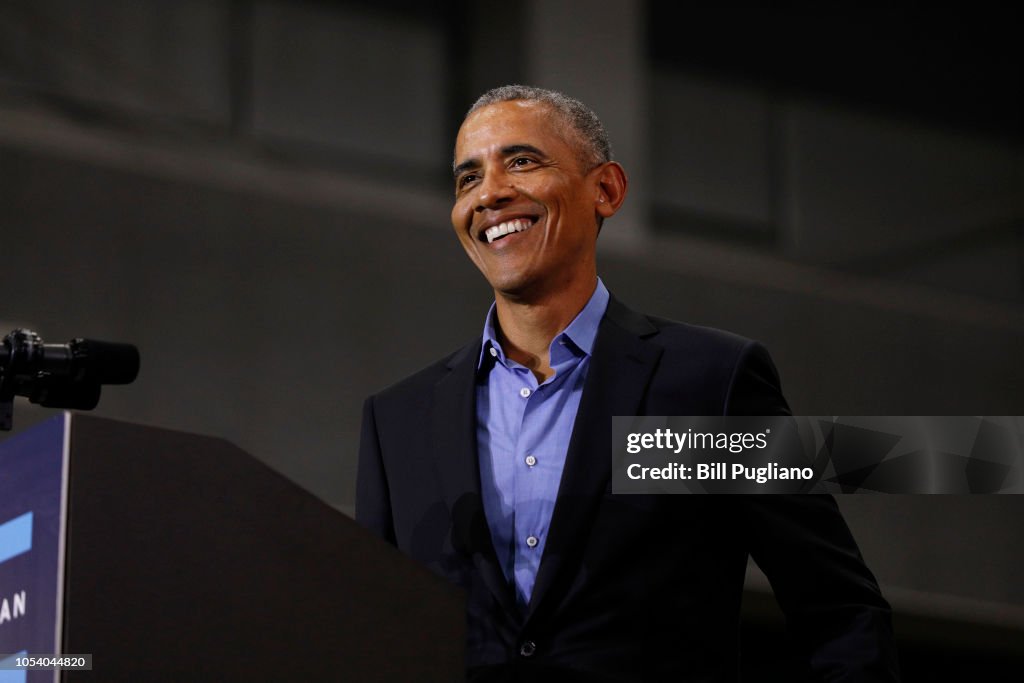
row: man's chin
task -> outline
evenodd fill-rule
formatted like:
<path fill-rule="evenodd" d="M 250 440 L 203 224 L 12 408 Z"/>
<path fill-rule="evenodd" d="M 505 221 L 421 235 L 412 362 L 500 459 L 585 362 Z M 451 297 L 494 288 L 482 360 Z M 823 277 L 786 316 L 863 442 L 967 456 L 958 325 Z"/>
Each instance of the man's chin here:
<path fill-rule="evenodd" d="M 516 301 L 525 299 L 530 295 L 531 288 L 523 283 L 492 283 L 492 288 L 497 296 L 510 300 Z"/>
<path fill-rule="evenodd" d="M 517 301 L 527 299 L 535 292 L 539 289 L 538 284 L 534 279 L 521 275 L 507 275 L 500 277 L 489 277 L 488 281 L 497 296 L 510 300 Z"/>

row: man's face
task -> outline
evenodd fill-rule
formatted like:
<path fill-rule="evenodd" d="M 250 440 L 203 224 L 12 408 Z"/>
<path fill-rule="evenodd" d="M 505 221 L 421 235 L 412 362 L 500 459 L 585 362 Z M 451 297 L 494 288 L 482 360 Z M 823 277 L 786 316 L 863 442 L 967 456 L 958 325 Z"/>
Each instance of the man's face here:
<path fill-rule="evenodd" d="M 593 281 L 596 276 L 595 256 L 597 229 L 595 208 L 601 192 L 594 173 L 580 167 L 577 150 L 546 104 L 523 101 L 508 101 L 488 106 L 474 112 L 462 125 L 455 146 L 455 201 L 451 216 L 454 229 L 468 255 L 496 291 L 516 297 L 551 294 L 572 286 Z"/>

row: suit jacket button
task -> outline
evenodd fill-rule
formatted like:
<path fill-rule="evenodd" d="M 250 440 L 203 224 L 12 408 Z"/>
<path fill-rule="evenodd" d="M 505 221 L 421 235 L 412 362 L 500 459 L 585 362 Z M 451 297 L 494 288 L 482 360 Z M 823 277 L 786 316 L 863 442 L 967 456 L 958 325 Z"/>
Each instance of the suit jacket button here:
<path fill-rule="evenodd" d="M 522 644 L 519 652 L 521 656 L 526 658 L 531 657 L 535 654 L 536 650 L 536 645 L 534 641 L 530 640 L 525 640 Z"/>

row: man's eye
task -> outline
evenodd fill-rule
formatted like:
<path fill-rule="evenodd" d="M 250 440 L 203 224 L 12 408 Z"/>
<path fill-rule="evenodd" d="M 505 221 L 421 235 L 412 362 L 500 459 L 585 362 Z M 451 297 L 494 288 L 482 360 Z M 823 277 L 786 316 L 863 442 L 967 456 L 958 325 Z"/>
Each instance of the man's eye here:
<path fill-rule="evenodd" d="M 456 186 L 461 189 L 477 179 L 477 174 L 467 174 L 460 177 Z"/>
<path fill-rule="evenodd" d="M 533 163 L 533 160 L 527 157 L 517 157 L 512 160 L 511 165 L 514 167 L 521 167 L 526 166 Z"/>

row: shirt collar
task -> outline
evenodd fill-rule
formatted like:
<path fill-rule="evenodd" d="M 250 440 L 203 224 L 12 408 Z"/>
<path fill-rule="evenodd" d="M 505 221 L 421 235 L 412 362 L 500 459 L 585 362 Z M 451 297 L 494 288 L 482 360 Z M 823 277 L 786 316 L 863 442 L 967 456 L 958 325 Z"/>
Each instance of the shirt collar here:
<path fill-rule="evenodd" d="M 574 346 L 588 356 L 592 353 L 600 322 L 604 315 L 610 298 L 609 292 L 599 277 L 595 290 L 586 305 L 567 327 L 552 340 L 553 346 L 564 338 L 570 340 Z M 482 368 L 488 356 L 494 355 L 495 359 L 505 364 L 507 363 L 504 352 L 498 341 L 496 331 L 496 304 L 492 303 L 485 319 L 480 356 L 478 360 L 477 369 Z M 497 355 L 491 354 L 489 349 L 494 349 Z"/>

